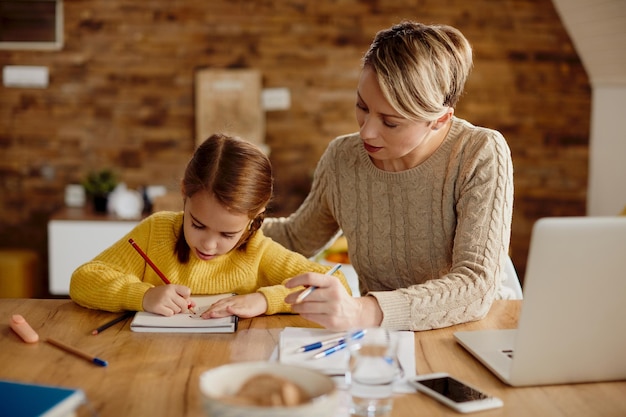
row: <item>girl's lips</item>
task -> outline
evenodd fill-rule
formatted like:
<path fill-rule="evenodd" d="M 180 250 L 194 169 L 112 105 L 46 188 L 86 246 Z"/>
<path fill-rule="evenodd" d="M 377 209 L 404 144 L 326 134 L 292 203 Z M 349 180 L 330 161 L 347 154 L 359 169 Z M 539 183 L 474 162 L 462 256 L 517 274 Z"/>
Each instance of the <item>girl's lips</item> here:
<path fill-rule="evenodd" d="M 216 257 L 216 255 L 212 255 L 206 254 L 196 249 L 196 254 L 199 259 L 207 261 L 208 260 L 210 260 Z"/>
<path fill-rule="evenodd" d="M 368 144 L 364 142 L 363 145 L 366 151 L 370 153 L 374 153 L 379 151 L 383 148 L 381 147 L 376 147 Z"/>

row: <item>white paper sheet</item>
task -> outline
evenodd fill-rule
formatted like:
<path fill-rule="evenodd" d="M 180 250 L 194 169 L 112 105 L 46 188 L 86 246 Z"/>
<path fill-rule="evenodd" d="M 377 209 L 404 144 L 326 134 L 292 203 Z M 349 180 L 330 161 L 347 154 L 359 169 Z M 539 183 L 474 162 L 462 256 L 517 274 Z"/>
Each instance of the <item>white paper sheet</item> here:
<path fill-rule="evenodd" d="M 310 367 L 333 377 L 339 388 L 346 384 L 343 382 L 348 360 L 348 350 L 345 349 L 319 359 L 311 358 L 322 349 L 301 353 L 296 350 L 301 346 L 337 336 L 343 336 L 344 333 L 333 332 L 323 329 L 291 327 L 287 327 L 281 331 L 279 344 L 269 359 L 283 363 Z M 394 383 L 394 393 L 412 393 L 416 390 L 407 384 L 407 379 L 416 375 L 414 333 L 409 331 L 392 331 L 393 337 L 398 337 L 398 359 L 403 371 L 404 376 Z"/>

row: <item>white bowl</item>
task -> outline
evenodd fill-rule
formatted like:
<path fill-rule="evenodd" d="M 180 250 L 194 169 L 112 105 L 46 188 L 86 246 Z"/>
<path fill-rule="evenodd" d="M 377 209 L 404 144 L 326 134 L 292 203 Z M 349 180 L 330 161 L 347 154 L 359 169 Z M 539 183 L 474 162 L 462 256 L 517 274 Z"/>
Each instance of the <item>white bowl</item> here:
<path fill-rule="evenodd" d="M 338 394 L 334 383 L 331 378 L 315 370 L 298 366 L 281 364 L 272 362 L 242 362 L 221 366 L 207 371 L 200 375 L 200 388 L 203 406 L 208 417 L 307 417 L 332 416 L 336 414 L 338 409 Z M 298 385 L 305 390 L 311 400 L 301 405 L 277 407 L 237 405 L 223 400 L 223 396 L 234 395 L 244 383 L 252 376 L 267 373 L 285 378 Z"/>

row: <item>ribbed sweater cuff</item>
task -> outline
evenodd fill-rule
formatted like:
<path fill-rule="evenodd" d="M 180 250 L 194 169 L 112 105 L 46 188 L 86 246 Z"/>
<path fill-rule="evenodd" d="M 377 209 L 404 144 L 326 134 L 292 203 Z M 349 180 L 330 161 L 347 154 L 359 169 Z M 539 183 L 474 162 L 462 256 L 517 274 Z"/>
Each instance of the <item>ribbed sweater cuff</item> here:
<path fill-rule="evenodd" d="M 143 282 L 134 284 L 128 286 L 127 291 L 124 297 L 123 306 L 121 306 L 125 309 L 133 311 L 143 311 L 143 298 L 147 290 L 155 286 L 146 283 Z"/>
<path fill-rule="evenodd" d="M 263 294 L 266 298 L 268 305 L 266 312 L 267 315 L 271 315 L 279 313 L 290 313 L 292 312 L 291 308 L 289 304 L 285 303 L 284 299 L 288 295 L 289 291 L 286 287 L 282 286 L 272 286 L 270 287 L 263 287 L 257 290 L 259 292 Z"/>
<path fill-rule="evenodd" d="M 411 328 L 411 317 L 410 304 L 407 300 L 407 296 L 397 291 L 383 291 L 381 292 L 371 292 L 366 295 L 374 296 L 377 300 L 383 313 L 382 327 L 392 330 L 405 330 Z"/>

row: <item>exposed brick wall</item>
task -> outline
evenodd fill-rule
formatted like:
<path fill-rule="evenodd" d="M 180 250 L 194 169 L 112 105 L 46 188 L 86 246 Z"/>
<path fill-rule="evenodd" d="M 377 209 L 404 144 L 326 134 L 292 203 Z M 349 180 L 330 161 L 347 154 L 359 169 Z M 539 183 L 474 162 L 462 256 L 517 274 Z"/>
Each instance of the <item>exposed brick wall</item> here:
<path fill-rule="evenodd" d="M 175 189 L 194 144 L 193 73 L 199 67 L 261 69 L 264 87 L 288 87 L 292 93 L 290 110 L 267 113 L 266 138 L 276 172 L 275 212 L 282 215 L 293 211 L 306 195 L 315 163 L 332 137 L 357 130 L 353 111 L 360 59 L 376 31 L 404 19 L 452 24 L 464 32 L 475 48 L 475 68 L 456 113 L 476 124 L 501 130 L 510 144 L 515 168 L 516 196 L 511 250 L 518 272 L 524 274 L 530 230 L 535 220 L 540 216 L 585 214 L 590 106 L 590 87 L 586 73 L 550 0 L 460 0 L 310 1 L 154 0 L 147 2 L 132 0 L 65 0 L 65 47 L 60 51 L 0 51 L 0 65 L 44 65 L 50 69 L 50 86 L 44 90 L 0 88 L 0 246 L 32 247 L 41 253 L 45 281 L 47 256 L 46 225 L 48 215 L 63 205 L 64 185 L 79 182 L 91 167 L 113 166 L 131 188 L 144 184 L 165 184 Z"/>

